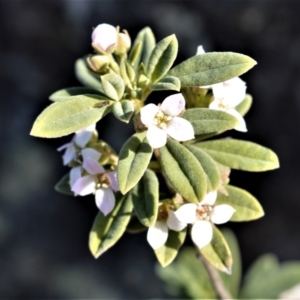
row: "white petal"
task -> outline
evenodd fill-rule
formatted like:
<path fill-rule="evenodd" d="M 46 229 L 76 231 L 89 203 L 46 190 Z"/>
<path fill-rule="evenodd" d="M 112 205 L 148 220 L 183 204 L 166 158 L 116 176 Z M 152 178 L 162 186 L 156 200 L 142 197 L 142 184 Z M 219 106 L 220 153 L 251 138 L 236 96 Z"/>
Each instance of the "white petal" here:
<path fill-rule="evenodd" d="M 185 223 L 190 224 L 195 222 L 196 220 L 196 215 L 197 205 L 193 203 L 189 203 L 187 204 L 183 204 L 179 209 L 175 211 L 175 215 L 179 221 Z"/>
<path fill-rule="evenodd" d="M 162 103 L 160 107 L 160 110 L 164 112 L 166 114 L 170 116 L 176 116 L 178 115 L 184 110 L 186 102 L 182 94 L 181 93 L 177 93 L 167 97 Z"/>
<path fill-rule="evenodd" d="M 119 191 L 119 186 L 117 178 L 117 172 L 113 171 L 111 172 L 107 172 L 106 174 L 108 177 L 109 178 L 110 186 L 114 191 Z"/>
<path fill-rule="evenodd" d="M 88 173 L 92 175 L 101 174 L 105 172 L 105 170 L 102 166 L 101 164 L 94 160 L 89 158 L 86 158 L 83 162 L 82 166 Z"/>
<path fill-rule="evenodd" d="M 192 228 L 191 232 L 191 236 L 193 241 L 200 249 L 207 245 L 211 242 L 213 235 L 213 229 L 211 223 L 207 221 L 197 220 L 199 221 L 195 222 Z"/>
<path fill-rule="evenodd" d="M 110 188 L 101 188 L 96 190 L 95 197 L 96 205 L 99 209 L 105 216 L 110 213 L 113 209 L 115 205 L 115 196 L 113 192 Z"/>
<path fill-rule="evenodd" d="M 65 165 L 69 164 L 72 160 L 76 158 L 76 149 L 73 143 L 69 143 L 71 144 L 66 148 L 66 150 L 63 155 L 62 157 L 63 159 L 63 165 Z"/>
<path fill-rule="evenodd" d="M 199 204 L 200 205 L 210 205 L 210 206 L 214 205 L 215 202 L 217 197 L 217 191 L 211 191 L 213 192 L 208 192 L 205 197 Z"/>
<path fill-rule="evenodd" d="M 299 300 L 300 298 L 300 284 L 298 284 L 289 289 L 284 291 L 280 294 L 278 299 L 281 300 L 288 300 L 292 299 Z"/>
<path fill-rule="evenodd" d="M 234 127 L 234 129 L 242 132 L 247 132 L 247 129 L 245 121 L 241 114 L 236 110 L 232 108 L 233 109 L 230 109 L 226 110 L 226 112 L 234 116 L 238 121 L 239 122 L 237 126 Z"/>
<path fill-rule="evenodd" d="M 100 24 L 93 30 L 92 35 L 92 42 L 98 46 L 101 50 L 105 52 L 107 50 L 112 46 L 117 43 L 117 33 L 116 28 L 111 25 L 107 24 Z"/>
<path fill-rule="evenodd" d="M 229 86 L 224 85 L 224 95 L 225 100 L 224 100 L 227 106 L 232 108 L 236 106 L 241 103 L 244 99 L 246 95 L 246 87 L 244 84 L 240 84 L 238 85 L 227 85 Z"/>
<path fill-rule="evenodd" d="M 91 138 L 96 126 L 96 124 L 93 124 L 81 130 L 77 131 L 74 137 L 74 141 L 78 146 L 82 148 L 86 146 L 86 145 L 89 141 Z"/>
<path fill-rule="evenodd" d="M 166 131 L 161 129 L 154 125 L 153 125 L 149 127 L 147 133 L 147 137 L 148 141 L 152 148 L 158 148 L 162 147 L 166 144 L 167 140 L 167 135 Z"/>
<path fill-rule="evenodd" d="M 214 100 L 209 104 L 209 108 L 211 109 L 225 111 L 225 108 L 222 107 L 222 98 L 214 98 Z"/>
<path fill-rule="evenodd" d="M 153 123 L 155 117 L 159 110 L 159 107 L 156 105 L 151 103 L 141 108 L 140 112 L 141 118 L 141 122 L 147 127 L 151 126 Z"/>
<path fill-rule="evenodd" d="M 80 178 L 75 182 L 71 189 L 75 194 L 75 195 L 79 195 L 84 196 L 89 194 L 94 193 L 96 185 L 95 178 L 95 177 L 91 175 L 87 175 Z"/>
<path fill-rule="evenodd" d="M 194 129 L 192 125 L 188 120 L 178 117 L 173 117 L 171 121 L 168 123 L 166 131 L 169 136 L 178 141 L 187 141 L 195 138 L 194 133 Z"/>
<path fill-rule="evenodd" d="M 59 151 L 59 152 L 65 149 L 73 143 L 71 142 L 69 143 L 67 143 L 63 145 L 58 148 L 57 147 L 57 151 Z"/>
<path fill-rule="evenodd" d="M 204 49 L 202 45 L 199 45 L 197 48 L 197 50 L 196 55 L 200 55 L 205 53 Z"/>
<path fill-rule="evenodd" d="M 176 216 L 173 210 L 169 210 L 168 212 L 167 225 L 169 229 L 176 231 L 180 231 L 184 229 L 187 226 L 186 223 L 180 222 Z"/>
<path fill-rule="evenodd" d="M 155 250 L 163 246 L 166 242 L 168 238 L 168 228 L 165 222 L 157 221 L 153 227 L 149 227 L 147 234 L 147 240 L 151 247 Z"/>
<path fill-rule="evenodd" d="M 222 204 L 214 207 L 211 213 L 210 218 L 213 223 L 218 224 L 222 224 L 228 222 L 232 216 L 235 211 L 235 209 L 231 206 L 226 204 Z"/>
<path fill-rule="evenodd" d="M 81 178 L 81 170 L 82 170 L 81 166 L 77 166 L 79 167 L 75 167 L 70 170 L 70 187 L 72 188 L 76 181 L 80 178 Z"/>
<path fill-rule="evenodd" d="M 225 96 L 225 92 L 224 85 L 223 83 L 219 83 L 212 85 L 212 88 L 213 94 L 216 100 L 218 98 L 223 98 Z"/>
<path fill-rule="evenodd" d="M 98 161 L 101 156 L 101 153 L 97 151 L 92 148 L 86 148 L 82 150 L 81 149 L 81 153 L 84 161 L 87 158 L 94 159 L 92 160 Z"/>

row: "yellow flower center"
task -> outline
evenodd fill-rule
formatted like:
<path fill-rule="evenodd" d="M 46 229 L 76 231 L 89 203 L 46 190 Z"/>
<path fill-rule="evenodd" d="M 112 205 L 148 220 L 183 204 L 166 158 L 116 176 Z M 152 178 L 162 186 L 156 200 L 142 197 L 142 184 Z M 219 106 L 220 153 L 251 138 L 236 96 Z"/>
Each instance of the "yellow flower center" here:
<path fill-rule="evenodd" d="M 162 129 L 166 129 L 167 125 L 172 118 L 172 117 L 168 115 L 163 113 L 163 112 L 159 110 L 156 115 L 153 121 L 153 124 Z"/>
<path fill-rule="evenodd" d="M 202 205 L 198 207 L 196 211 L 197 217 L 202 220 L 207 220 L 207 222 L 210 218 L 210 214 L 212 210 L 212 206 L 208 205 Z"/>

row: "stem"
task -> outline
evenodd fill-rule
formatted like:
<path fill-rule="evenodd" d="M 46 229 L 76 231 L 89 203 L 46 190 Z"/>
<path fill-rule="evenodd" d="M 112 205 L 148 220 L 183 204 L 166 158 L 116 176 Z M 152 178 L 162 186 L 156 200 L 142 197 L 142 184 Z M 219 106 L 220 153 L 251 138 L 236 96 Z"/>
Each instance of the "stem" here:
<path fill-rule="evenodd" d="M 231 294 L 227 291 L 221 279 L 217 270 L 200 254 L 200 258 L 207 272 L 216 291 L 219 297 L 219 299 L 224 300 L 232 299 L 232 298 Z"/>

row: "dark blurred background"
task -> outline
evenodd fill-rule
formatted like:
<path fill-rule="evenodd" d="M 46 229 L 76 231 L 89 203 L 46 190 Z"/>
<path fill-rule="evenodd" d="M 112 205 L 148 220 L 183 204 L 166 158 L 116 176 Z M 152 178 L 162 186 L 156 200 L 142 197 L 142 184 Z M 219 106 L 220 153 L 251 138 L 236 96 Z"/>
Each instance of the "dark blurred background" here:
<path fill-rule="evenodd" d="M 254 104 L 246 119 L 249 132 L 245 134 L 230 132 L 230 136 L 257 142 L 272 149 L 279 155 L 281 166 L 279 170 L 263 173 L 251 173 L 232 171 L 231 184 L 247 189 L 261 201 L 266 213 L 265 217 L 256 222 L 228 224 L 238 236 L 243 258 L 244 270 L 260 255 L 267 252 L 273 252 L 283 261 L 300 259 L 299 216 L 300 154 L 300 1 L 186 1 L 89 1 L 85 0 L 63 1 L 46 0 L 34 1 L 0 1 L 0 97 L 1 101 L 0 120 L 1 124 L 0 173 L 0 299 L 68 299 L 89 298 L 136 299 L 167 298 L 162 283 L 154 273 L 155 257 L 147 243 L 145 233 L 138 235 L 127 234 L 111 249 L 96 261 L 88 251 L 88 234 L 97 211 L 93 197 L 71 197 L 60 195 L 53 190 L 53 186 L 67 170 L 62 164 L 61 154 L 56 152 L 57 147 L 68 141 L 70 137 L 52 140 L 34 138 L 28 135 L 34 119 L 49 103 L 48 96 L 58 89 L 79 85 L 73 71 L 75 59 L 91 52 L 90 39 L 92 28 L 101 23 L 108 23 L 128 30 L 132 38 L 146 25 L 152 28 L 158 41 L 170 34 L 175 33 L 179 41 L 179 53 L 178 62 L 195 54 L 197 46 L 202 44 L 206 51 L 233 51 L 249 55 L 258 61 L 258 65 L 241 78 L 247 82 L 248 90 L 254 97 Z M 123 124 L 109 117 L 98 124 L 100 137 L 110 143 L 117 151 L 130 133 L 130 128 L 125 134 Z M 164 98 L 158 93 L 154 98 L 159 102 Z"/>

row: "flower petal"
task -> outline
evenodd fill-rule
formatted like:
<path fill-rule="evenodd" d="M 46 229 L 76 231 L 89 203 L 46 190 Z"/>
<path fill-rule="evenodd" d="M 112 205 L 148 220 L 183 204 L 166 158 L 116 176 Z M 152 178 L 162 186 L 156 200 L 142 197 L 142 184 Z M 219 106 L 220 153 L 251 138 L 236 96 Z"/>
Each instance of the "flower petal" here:
<path fill-rule="evenodd" d="M 173 117 L 171 121 L 168 123 L 166 131 L 169 136 L 178 141 L 187 141 L 195 138 L 194 133 L 194 129 L 192 125 L 188 120 L 178 117 Z"/>
<path fill-rule="evenodd" d="M 159 107 L 156 105 L 151 103 L 141 108 L 140 113 L 141 118 L 141 122 L 147 127 L 151 126 L 153 123 L 155 117 L 159 110 Z"/>
<path fill-rule="evenodd" d="M 165 222 L 157 221 L 153 227 L 149 227 L 147 234 L 147 240 L 151 247 L 155 250 L 163 246 L 166 242 L 168 238 L 168 228 Z"/>
<path fill-rule="evenodd" d="M 75 167 L 70 170 L 70 187 L 72 188 L 76 181 L 80 178 L 81 178 L 81 170 L 82 170 L 81 166 L 77 166 L 79 167 Z"/>
<path fill-rule="evenodd" d="M 197 48 L 197 50 L 196 55 L 200 55 L 205 53 L 204 49 L 202 45 L 199 45 Z"/>
<path fill-rule="evenodd" d="M 210 206 L 214 205 L 215 202 L 217 197 L 217 191 L 211 191 L 213 192 L 208 192 L 205 197 L 198 205 L 210 205 Z"/>
<path fill-rule="evenodd" d="M 98 161 L 101 156 L 101 153 L 97 151 L 92 148 L 86 148 L 82 150 L 81 149 L 81 153 L 84 161 L 87 158 L 94 159 L 92 160 Z"/>
<path fill-rule="evenodd" d="M 164 112 L 166 114 L 170 116 L 176 116 L 178 115 L 184 110 L 186 102 L 182 94 L 181 93 L 177 93 L 167 97 L 162 103 L 160 107 L 160 110 Z"/>
<path fill-rule="evenodd" d="M 227 204 L 222 204 L 220 205 L 216 205 L 213 209 L 210 216 L 211 221 L 216 224 L 222 224 L 228 222 L 232 216 L 235 211 L 235 209 L 231 206 Z"/>
<path fill-rule="evenodd" d="M 105 172 L 105 170 L 101 164 L 94 160 L 87 157 L 83 162 L 82 166 L 89 174 L 93 175 L 100 174 Z"/>
<path fill-rule="evenodd" d="M 57 147 L 57 151 L 59 151 L 59 152 L 65 149 L 72 144 L 72 142 L 68 142 L 70 143 L 67 143 L 63 145 L 58 148 Z"/>
<path fill-rule="evenodd" d="M 176 216 L 173 210 L 169 210 L 168 212 L 167 225 L 169 229 L 176 231 L 180 231 L 184 229 L 187 226 L 186 223 L 180 222 Z"/>
<path fill-rule="evenodd" d="M 225 92 L 224 84 L 222 83 L 216 83 L 218 84 L 213 84 L 212 87 L 213 94 L 215 99 L 222 98 L 224 98 Z"/>
<path fill-rule="evenodd" d="M 154 125 L 153 125 L 149 127 L 147 133 L 147 137 L 148 141 L 152 148 L 158 148 L 162 147 L 166 144 L 167 140 L 167 135 L 166 131 L 161 129 Z"/>
<path fill-rule="evenodd" d="M 74 137 L 74 141 L 76 144 L 77 145 L 82 148 L 86 146 L 86 145 L 89 141 L 91 138 L 96 127 L 96 124 L 93 124 L 89 126 L 76 132 L 75 136 Z"/>
<path fill-rule="evenodd" d="M 110 213 L 113 209 L 115 205 L 115 196 L 113 192 L 110 188 L 101 188 L 96 190 L 95 197 L 96 205 L 99 209 L 104 215 L 105 216 Z"/>
<path fill-rule="evenodd" d="M 247 129 L 245 121 L 241 114 L 236 110 L 232 108 L 227 110 L 226 111 L 226 112 L 234 116 L 238 121 L 239 122 L 237 126 L 234 127 L 234 129 L 242 132 L 247 132 Z"/>
<path fill-rule="evenodd" d="M 73 143 L 70 143 L 70 144 L 66 149 L 62 157 L 63 159 L 63 165 L 67 165 L 73 160 L 76 158 L 76 149 Z"/>
<path fill-rule="evenodd" d="M 92 43 L 93 43 L 103 51 L 107 51 L 111 46 L 117 43 L 117 32 L 116 28 L 111 25 L 103 23 L 99 25 L 93 30 L 92 35 Z"/>
<path fill-rule="evenodd" d="M 191 236 L 193 241 L 200 249 L 207 245 L 211 242 L 213 235 L 213 229 L 211 223 L 207 221 L 199 220 L 194 223 L 194 224 L 191 231 Z"/>
<path fill-rule="evenodd" d="M 94 193 L 96 185 L 95 178 L 95 176 L 89 175 L 79 178 L 79 179 L 75 182 L 71 189 L 75 194 L 76 195 L 84 196 L 89 194 Z"/>
<path fill-rule="evenodd" d="M 193 203 L 186 203 L 188 204 L 183 204 L 179 209 L 175 211 L 175 215 L 179 221 L 184 223 L 189 224 L 194 223 L 196 220 L 196 215 L 197 205 Z"/>
<path fill-rule="evenodd" d="M 108 177 L 109 178 L 110 186 L 114 191 L 119 191 L 119 186 L 117 178 L 117 172 L 113 171 L 111 172 L 107 172 L 106 174 Z"/>
<path fill-rule="evenodd" d="M 281 300 L 288 300 L 292 299 L 299 300 L 300 298 L 300 284 L 298 284 L 289 289 L 284 291 L 280 294 L 278 299 Z"/>

